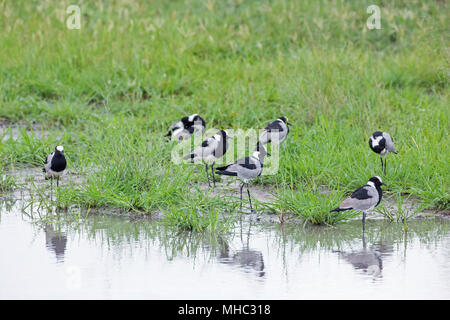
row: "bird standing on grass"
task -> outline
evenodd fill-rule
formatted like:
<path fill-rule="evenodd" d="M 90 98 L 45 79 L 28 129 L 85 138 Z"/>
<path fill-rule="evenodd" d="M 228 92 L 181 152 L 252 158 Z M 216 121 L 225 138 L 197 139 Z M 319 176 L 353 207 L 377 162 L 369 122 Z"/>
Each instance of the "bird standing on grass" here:
<path fill-rule="evenodd" d="M 56 177 L 57 181 L 57 187 L 59 187 L 59 178 L 64 172 L 66 168 L 67 164 L 66 159 L 64 155 L 64 150 L 63 146 L 56 146 L 55 151 L 50 154 L 47 158 L 44 166 L 42 170 L 45 174 L 46 180 L 51 178 L 51 192 L 53 188 L 53 178 Z"/>
<path fill-rule="evenodd" d="M 377 206 L 381 202 L 382 196 L 382 191 L 381 186 L 384 185 L 380 177 L 376 176 L 370 178 L 366 185 L 363 186 L 354 191 L 350 197 L 346 199 L 340 204 L 338 208 L 332 210 L 329 212 L 337 212 L 351 210 L 359 210 L 363 212 L 362 224 L 363 226 L 363 233 L 365 230 L 365 221 L 366 211 L 371 210 Z"/>
<path fill-rule="evenodd" d="M 231 164 L 221 167 L 217 168 L 216 173 L 220 175 L 237 176 L 242 182 L 240 189 L 240 207 L 242 211 L 242 194 L 244 185 L 246 185 L 251 209 L 253 211 L 248 183 L 252 179 L 256 178 L 262 173 L 264 157 L 267 155 L 267 152 L 262 144 L 258 141 L 256 149 L 250 157 L 242 158 Z"/>
<path fill-rule="evenodd" d="M 268 125 L 261 134 L 258 140 L 263 144 L 271 143 L 277 145 L 281 143 L 286 138 L 288 133 L 289 133 L 289 129 L 288 125 L 292 125 L 289 123 L 287 118 L 283 116 Z"/>
<path fill-rule="evenodd" d="M 211 165 L 212 178 L 214 187 L 215 187 L 214 164 L 217 160 L 224 156 L 228 148 L 228 142 L 229 136 L 225 130 L 220 130 L 213 136 L 203 141 L 199 147 L 195 148 L 193 152 L 192 152 L 183 158 L 186 160 L 190 159 L 192 163 L 197 160 L 202 160 L 205 162 L 207 179 L 208 179 L 208 185 L 211 186 L 210 183 L 208 169 L 208 165 Z"/>
<path fill-rule="evenodd" d="M 178 142 L 187 139 L 195 132 L 201 132 L 206 128 L 206 123 L 203 118 L 202 118 L 197 114 L 192 114 L 192 115 L 184 117 L 179 121 L 175 123 L 170 127 L 168 133 L 164 136 L 174 139 Z"/>
<path fill-rule="evenodd" d="M 383 158 L 387 153 L 391 152 L 396 154 L 398 153 L 395 147 L 392 139 L 390 135 L 386 132 L 376 131 L 370 136 L 369 141 L 369 146 L 375 153 L 379 154 L 382 168 L 382 169 L 386 175 L 386 158 L 383 165 Z"/>

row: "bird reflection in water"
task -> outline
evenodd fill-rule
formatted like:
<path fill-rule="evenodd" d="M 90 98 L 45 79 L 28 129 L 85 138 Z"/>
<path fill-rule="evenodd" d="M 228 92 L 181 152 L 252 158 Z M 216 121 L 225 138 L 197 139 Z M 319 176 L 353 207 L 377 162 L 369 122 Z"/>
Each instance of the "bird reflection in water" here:
<path fill-rule="evenodd" d="M 222 239 L 220 241 L 220 254 L 219 259 L 220 263 L 229 265 L 236 266 L 247 272 L 253 272 L 259 277 L 263 277 L 265 274 L 264 268 L 265 269 L 264 261 L 262 252 L 255 250 L 251 249 L 249 245 L 249 241 L 251 232 L 251 223 L 249 224 L 249 228 L 247 232 L 245 242 L 243 238 L 242 225 L 242 220 L 241 222 L 241 237 L 242 249 L 238 250 L 234 250 L 230 249 L 229 245 L 226 240 Z"/>
<path fill-rule="evenodd" d="M 64 258 L 66 247 L 67 242 L 67 238 L 65 234 L 60 231 L 62 230 L 55 230 L 52 225 L 46 224 L 44 227 L 45 236 L 46 240 L 46 248 L 51 252 L 55 253 L 57 263 L 64 262 Z"/>
<path fill-rule="evenodd" d="M 375 278 L 382 278 L 382 272 L 383 266 L 382 259 L 383 253 L 388 252 L 393 250 L 390 247 L 383 244 L 375 245 L 370 249 L 367 248 L 367 246 L 364 233 L 363 232 L 362 239 L 362 245 L 363 245 L 361 250 L 346 252 L 338 251 L 340 259 L 342 258 L 353 266 L 356 270 L 360 270 L 367 274 L 372 276 Z"/>

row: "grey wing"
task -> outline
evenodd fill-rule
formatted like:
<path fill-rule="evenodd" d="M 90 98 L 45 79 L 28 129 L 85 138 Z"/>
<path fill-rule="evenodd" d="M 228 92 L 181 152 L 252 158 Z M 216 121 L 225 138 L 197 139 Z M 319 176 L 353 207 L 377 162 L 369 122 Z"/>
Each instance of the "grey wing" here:
<path fill-rule="evenodd" d="M 287 134 L 287 126 L 281 121 L 277 120 L 268 125 L 260 136 L 259 141 L 264 144 L 274 141 L 275 142 L 279 142 L 283 140 L 286 136 Z"/>
<path fill-rule="evenodd" d="M 256 159 L 252 157 L 247 157 L 239 160 L 238 160 L 236 164 L 237 168 L 238 177 L 245 179 L 251 179 L 256 177 L 260 175 L 262 170 L 261 163 Z"/>
<path fill-rule="evenodd" d="M 54 151 L 53 153 L 49 154 L 47 157 L 44 167 L 44 168 L 47 173 L 50 169 L 51 167 L 51 162 L 54 155 Z"/>
<path fill-rule="evenodd" d="M 214 151 L 218 146 L 218 141 L 211 137 L 204 141 L 203 141 L 202 145 L 194 149 L 193 153 L 198 157 L 206 157 L 212 155 Z"/>
<path fill-rule="evenodd" d="M 385 138 L 386 144 L 386 149 L 390 152 L 397 153 L 397 151 L 394 145 L 394 143 L 389 133 L 383 132 L 383 137 Z"/>
<path fill-rule="evenodd" d="M 260 136 L 259 139 L 259 140 L 262 144 L 266 144 L 268 141 L 268 133 L 265 129 Z"/>
<path fill-rule="evenodd" d="M 242 171 L 242 170 L 246 168 L 249 170 L 256 169 L 256 165 L 255 163 L 251 161 L 251 157 L 246 157 L 244 158 L 238 159 L 237 161 L 233 163 L 226 166 L 217 168 L 219 170 L 225 170 L 231 172 L 237 173 Z"/>
<path fill-rule="evenodd" d="M 356 190 L 352 195 L 352 196 L 344 200 L 339 207 L 341 209 L 349 209 L 360 210 L 365 211 L 373 208 L 378 202 L 378 193 L 375 188 L 366 185 Z"/>

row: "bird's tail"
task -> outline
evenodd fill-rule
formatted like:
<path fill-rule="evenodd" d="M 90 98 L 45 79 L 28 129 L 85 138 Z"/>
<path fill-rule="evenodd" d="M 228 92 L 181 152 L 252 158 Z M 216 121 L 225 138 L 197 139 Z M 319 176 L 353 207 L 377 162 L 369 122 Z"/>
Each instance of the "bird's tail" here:
<path fill-rule="evenodd" d="M 228 169 L 229 165 L 224 165 L 226 166 L 218 167 L 215 169 L 218 171 L 224 171 Z"/>
<path fill-rule="evenodd" d="M 231 171 L 228 170 L 230 166 L 231 165 L 225 165 L 227 166 L 217 167 L 216 169 L 216 173 L 220 175 L 237 176 L 237 172 Z"/>
<path fill-rule="evenodd" d="M 336 208 L 330 211 L 330 213 L 333 212 L 338 212 L 352 210 L 352 208 L 338 208 L 340 207 Z"/>
<path fill-rule="evenodd" d="M 195 153 L 191 153 L 182 158 L 185 160 L 189 160 L 190 159 L 193 164 L 195 157 L 196 159 L 196 155 Z"/>
<path fill-rule="evenodd" d="M 238 173 L 229 171 L 223 170 L 221 171 L 215 171 L 216 174 L 223 175 L 233 176 L 237 176 L 237 174 Z"/>

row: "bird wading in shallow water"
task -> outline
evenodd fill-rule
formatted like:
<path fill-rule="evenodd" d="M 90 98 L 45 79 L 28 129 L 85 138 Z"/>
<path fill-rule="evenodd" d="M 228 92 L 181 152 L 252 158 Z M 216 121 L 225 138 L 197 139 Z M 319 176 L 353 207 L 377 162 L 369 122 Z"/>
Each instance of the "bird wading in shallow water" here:
<path fill-rule="evenodd" d="M 192 115 L 184 117 L 179 121 L 175 123 L 170 127 L 168 132 L 165 136 L 173 139 L 179 142 L 188 139 L 195 132 L 201 132 L 205 130 L 206 124 L 203 118 L 196 114 L 192 114 Z"/>
<path fill-rule="evenodd" d="M 53 188 L 53 178 L 57 178 L 57 187 L 59 187 L 59 181 L 60 177 L 64 172 L 66 168 L 67 164 L 66 159 L 64 154 L 64 150 L 63 146 L 56 146 L 55 151 L 48 155 L 44 166 L 42 170 L 45 174 L 45 179 L 51 179 L 51 193 Z M 52 199 L 52 193 L 51 196 Z"/>
<path fill-rule="evenodd" d="M 211 186 L 210 183 L 208 169 L 208 165 L 211 165 L 212 178 L 214 187 L 215 187 L 214 164 L 217 160 L 224 156 L 228 148 L 228 142 L 229 136 L 225 130 L 220 130 L 213 136 L 203 141 L 199 147 L 195 148 L 193 152 L 192 152 L 183 158 L 186 160 L 190 159 L 192 163 L 200 159 L 205 163 L 207 179 L 208 179 L 208 185 Z"/>
<path fill-rule="evenodd" d="M 377 206 L 381 202 L 382 198 L 382 191 L 381 186 L 384 185 L 380 177 L 376 176 L 370 178 L 366 185 L 363 186 L 354 191 L 350 197 L 346 199 L 340 204 L 338 208 L 332 210 L 329 212 L 337 212 L 351 210 L 358 210 L 363 212 L 362 224 L 363 226 L 363 233 L 365 230 L 365 223 L 366 211 L 371 210 Z"/>
<path fill-rule="evenodd" d="M 391 152 L 396 154 L 398 153 L 394 145 L 394 143 L 390 135 L 386 132 L 376 131 L 370 136 L 369 141 L 369 146 L 375 153 L 379 154 L 382 168 L 385 175 L 386 173 L 386 158 L 383 164 L 383 158 L 387 153 Z"/>
<path fill-rule="evenodd" d="M 237 176 L 242 182 L 240 189 L 240 207 L 242 211 L 242 194 L 244 185 L 248 186 L 247 187 L 247 191 L 250 204 L 250 209 L 253 211 L 251 200 L 251 197 L 248 185 L 249 181 L 257 177 L 262 173 L 264 157 L 267 155 L 267 152 L 262 144 L 258 142 L 255 150 L 251 156 L 242 158 L 231 164 L 222 167 L 218 167 L 216 173 L 220 175 Z"/>
<path fill-rule="evenodd" d="M 259 138 L 259 142 L 263 144 L 272 143 L 270 144 L 278 145 L 285 140 L 289 132 L 289 128 L 288 126 L 292 124 L 289 123 L 287 118 L 283 116 L 268 125 L 261 134 Z"/>

